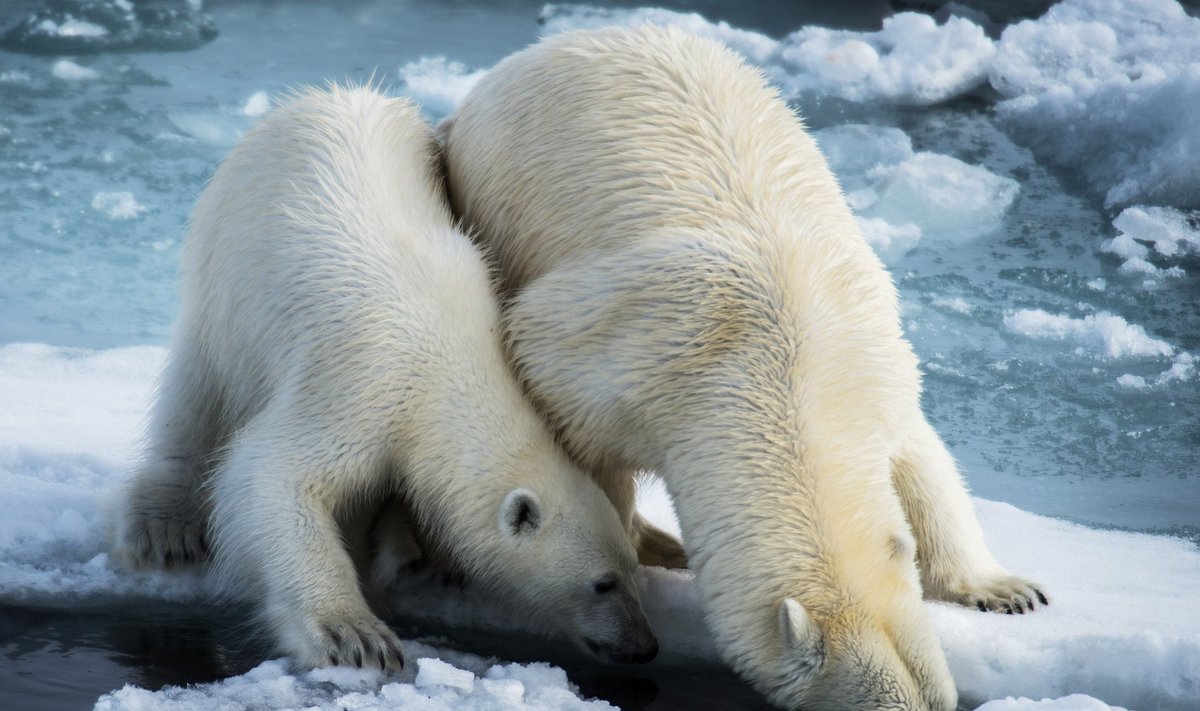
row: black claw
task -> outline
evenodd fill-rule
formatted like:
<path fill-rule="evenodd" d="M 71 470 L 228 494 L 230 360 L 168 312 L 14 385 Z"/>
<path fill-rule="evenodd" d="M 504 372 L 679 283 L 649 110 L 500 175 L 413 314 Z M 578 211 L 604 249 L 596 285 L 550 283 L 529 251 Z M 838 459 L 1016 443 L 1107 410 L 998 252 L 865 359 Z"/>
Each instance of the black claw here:
<path fill-rule="evenodd" d="M 358 649 L 354 649 L 354 658 L 355 666 L 361 668 L 363 659 L 362 658 L 362 652 Z"/>
<path fill-rule="evenodd" d="M 1014 614 L 1013 611 L 1012 607 L 1006 604 L 1004 607 L 1005 611 L 1006 614 L 1010 615 Z"/>
<path fill-rule="evenodd" d="M 1048 605 L 1049 603 L 1047 599 L 1041 591 L 1035 591 L 1038 601 L 1043 605 Z"/>
<path fill-rule="evenodd" d="M 386 670 L 386 657 L 384 652 L 381 648 L 381 650 L 377 650 L 377 660 L 381 671 Z"/>
<path fill-rule="evenodd" d="M 334 645 L 340 647 L 343 643 L 343 639 L 336 630 L 331 628 L 328 632 Z"/>
<path fill-rule="evenodd" d="M 987 612 L 987 608 L 984 602 L 978 599 L 975 604 L 978 610 L 982 612 Z"/>
<path fill-rule="evenodd" d="M 328 658 L 331 666 L 336 666 L 339 664 L 335 655 L 331 653 Z"/>

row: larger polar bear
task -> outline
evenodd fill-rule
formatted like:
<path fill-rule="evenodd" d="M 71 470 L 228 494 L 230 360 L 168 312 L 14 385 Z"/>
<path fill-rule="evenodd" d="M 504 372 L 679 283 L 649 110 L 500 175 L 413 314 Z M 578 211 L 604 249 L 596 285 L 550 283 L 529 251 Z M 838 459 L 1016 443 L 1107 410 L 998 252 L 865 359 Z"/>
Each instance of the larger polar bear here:
<path fill-rule="evenodd" d="M 443 127 L 451 203 L 497 258 L 510 301 L 505 318 L 512 356 L 531 396 L 559 429 L 570 453 L 592 470 L 633 529 L 631 471 L 651 468 L 663 477 L 675 502 L 709 626 L 724 658 L 772 700 L 786 707 L 812 709 L 953 709 L 957 694 L 920 596 L 994 610 L 1025 611 L 1044 599 L 1033 584 L 1005 572 L 989 552 L 954 462 L 921 413 L 918 362 L 902 335 L 895 291 L 887 272 L 863 239 L 831 172 L 801 123 L 757 73 L 721 45 L 671 30 L 646 27 L 573 33 L 548 39 L 501 62 L 478 83 Z"/>
<path fill-rule="evenodd" d="M 152 420 L 147 461 L 132 482 L 119 543 L 135 564 L 162 564 L 203 557 L 211 534 L 217 573 L 241 590 L 247 581 L 278 644 L 300 664 L 403 664 L 397 638 L 369 609 L 342 538 L 391 495 L 410 503 L 417 522 L 470 578 L 534 619 L 610 660 L 645 661 L 657 652 L 635 586 L 636 556 L 614 511 L 590 477 L 570 463 L 524 396 L 503 356 L 497 305 L 485 261 L 455 226 L 443 193 L 435 139 L 415 107 L 364 88 L 335 88 L 301 94 L 259 123 L 221 165 L 195 208 L 181 261 L 182 309 Z"/>

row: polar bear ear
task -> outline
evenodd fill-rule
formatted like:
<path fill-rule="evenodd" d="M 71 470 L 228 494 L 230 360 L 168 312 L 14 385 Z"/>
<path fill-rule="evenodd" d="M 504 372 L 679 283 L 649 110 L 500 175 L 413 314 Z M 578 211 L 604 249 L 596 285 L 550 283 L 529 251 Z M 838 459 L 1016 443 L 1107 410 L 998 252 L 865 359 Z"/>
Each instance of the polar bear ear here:
<path fill-rule="evenodd" d="M 525 488 L 519 488 L 511 491 L 505 498 L 500 508 L 499 517 L 501 530 L 511 535 L 522 535 L 534 532 L 539 528 L 541 520 L 541 509 L 539 501 L 535 493 Z"/>
<path fill-rule="evenodd" d="M 780 633 L 785 645 L 792 653 L 791 659 L 806 670 L 815 671 L 824 660 L 824 648 L 820 629 L 801 603 L 794 598 L 787 598 L 778 607 L 778 620 Z"/>

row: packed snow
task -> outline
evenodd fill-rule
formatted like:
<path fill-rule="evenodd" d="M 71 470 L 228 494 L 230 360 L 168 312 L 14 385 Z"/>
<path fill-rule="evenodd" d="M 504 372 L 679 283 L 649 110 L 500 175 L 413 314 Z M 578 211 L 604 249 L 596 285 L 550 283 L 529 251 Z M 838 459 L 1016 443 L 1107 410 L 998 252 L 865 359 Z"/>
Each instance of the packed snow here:
<path fill-rule="evenodd" d="M 1006 504 L 976 500 L 977 511 L 993 549 L 1003 563 L 1044 584 L 1053 605 L 1026 616 L 988 615 L 944 604 L 928 604 L 963 698 L 977 702 L 1004 697 L 1052 698 L 1080 692 L 1135 709 L 1187 709 L 1200 685 L 1200 614 L 1190 602 L 1200 585 L 1200 550 L 1178 539 L 1091 529 L 1023 512 Z M 153 599 L 189 602 L 205 595 L 203 580 L 187 575 L 131 575 L 116 568 L 105 555 L 107 517 L 105 503 L 128 474 L 137 452 L 137 437 L 165 351 L 151 347 L 92 350 L 13 344 L 0 347 L 0 486 L 7 494 L 0 502 L 0 603 L 68 607 L 84 604 L 118 606 L 130 600 Z M 249 674 L 215 684 L 154 692 L 128 687 L 102 698 L 99 708 L 197 708 L 225 701 L 263 708 L 346 707 L 469 708 L 584 708 L 561 671 L 542 665 L 504 666 L 408 643 L 410 678 L 383 679 L 366 672 L 339 670 L 292 674 L 280 662 L 267 662 Z M 695 583 L 687 572 L 646 569 L 641 583 L 647 612 L 663 646 L 664 664 L 683 657 L 715 662 L 715 652 L 702 623 Z M 436 586 L 399 595 L 406 611 L 464 625 L 500 629 L 516 624 L 509 617 L 468 606 L 471 590 L 461 593 Z M 665 493 L 652 481 L 642 488 L 642 512 L 668 529 L 678 530 Z"/>

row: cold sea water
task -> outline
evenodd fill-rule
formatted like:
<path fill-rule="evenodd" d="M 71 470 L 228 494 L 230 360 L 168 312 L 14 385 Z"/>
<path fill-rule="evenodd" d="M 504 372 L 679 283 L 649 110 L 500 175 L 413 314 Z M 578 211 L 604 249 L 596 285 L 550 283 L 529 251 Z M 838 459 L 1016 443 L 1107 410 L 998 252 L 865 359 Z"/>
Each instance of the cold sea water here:
<path fill-rule="evenodd" d="M 293 87 L 330 81 L 374 82 L 388 93 L 413 96 L 431 121 L 445 116 L 485 68 L 546 33 L 607 23 L 669 22 L 722 39 L 762 67 L 815 132 L 872 242 L 892 271 L 901 299 L 904 327 L 923 363 L 925 412 L 955 453 L 975 496 L 1090 527 L 1200 538 L 1200 279 L 1200 134 L 1186 115 L 1200 116 L 1200 44 L 1196 6 L 1146 0 L 1124 15 L 1103 14 L 1106 3 L 1070 0 L 1043 16 L 1047 3 L 861 3 L 669 3 L 659 12 L 622 2 L 548 6 L 523 0 L 288 2 L 268 0 L 157 3 L 163 14 L 134 21 L 131 3 L 5 0 L 0 9 L 0 369 L 18 385 L 40 370 L 145 346 L 158 363 L 178 307 L 175 273 L 189 210 L 220 160 L 252 123 Z M 97 503 L 76 506 L 81 522 L 51 516 L 60 538 L 31 532 L 42 520 L 8 507 L 0 535 L 0 708 L 81 708 L 127 683 L 150 689 L 219 680 L 252 669 L 269 651 L 245 633 L 245 618 L 204 604 L 124 603 L 55 593 L 55 561 L 102 550 Z M 731 673 L 716 666 L 666 662 L 647 669 L 602 668 L 558 643 L 402 622 L 401 633 L 443 647 L 519 662 L 550 661 L 563 667 L 582 694 L 629 708 L 752 708 L 765 703 Z M 131 455 L 48 436 L 0 433 L 0 470 L 11 478 L 43 476 L 30 490 L 44 502 L 75 485 L 94 498 L 128 474 Z M 125 370 L 101 371 L 90 380 L 102 394 L 121 385 Z M 14 423 L 30 403 L 10 394 Z M 883 28 L 880 23 L 895 10 L 916 10 Z M 66 392 L 64 410 L 86 394 Z M 91 473 L 73 484 L 74 467 Z"/>

